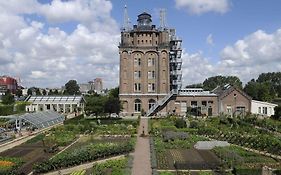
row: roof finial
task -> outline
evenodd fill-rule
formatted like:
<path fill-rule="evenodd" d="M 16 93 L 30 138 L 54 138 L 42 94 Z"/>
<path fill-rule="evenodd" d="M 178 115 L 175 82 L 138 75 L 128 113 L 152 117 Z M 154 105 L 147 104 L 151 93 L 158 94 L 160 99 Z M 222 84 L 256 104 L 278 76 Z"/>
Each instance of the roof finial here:
<path fill-rule="evenodd" d="M 129 31 L 130 29 L 130 21 L 128 16 L 127 5 L 125 5 L 124 8 L 124 17 L 123 21 L 124 23 L 122 29 L 122 31 Z"/>
<path fill-rule="evenodd" d="M 160 9 L 160 28 L 159 26 L 160 30 L 163 30 L 167 28 L 166 17 L 166 9 Z"/>

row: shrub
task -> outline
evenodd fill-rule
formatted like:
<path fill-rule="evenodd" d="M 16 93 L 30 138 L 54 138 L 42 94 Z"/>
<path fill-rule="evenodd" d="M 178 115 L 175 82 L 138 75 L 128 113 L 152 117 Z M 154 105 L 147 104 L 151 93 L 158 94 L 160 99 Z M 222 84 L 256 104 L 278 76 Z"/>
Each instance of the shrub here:
<path fill-rule="evenodd" d="M 14 107 L 13 105 L 0 105 L 0 117 L 1 115 L 5 116 L 10 115 L 14 113 L 13 111 Z"/>
<path fill-rule="evenodd" d="M 181 119 L 176 119 L 175 124 L 176 127 L 179 128 L 186 128 L 187 126 L 185 120 Z"/>
<path fill-rule="evenodd" d="M 178 139 L 183 140 L 187 139 L 188 135 L 186 132 L 181 132 L 167 131 L 168 132 L 163 132 L 163 139 L 164 141 L 168 141 Z"/>

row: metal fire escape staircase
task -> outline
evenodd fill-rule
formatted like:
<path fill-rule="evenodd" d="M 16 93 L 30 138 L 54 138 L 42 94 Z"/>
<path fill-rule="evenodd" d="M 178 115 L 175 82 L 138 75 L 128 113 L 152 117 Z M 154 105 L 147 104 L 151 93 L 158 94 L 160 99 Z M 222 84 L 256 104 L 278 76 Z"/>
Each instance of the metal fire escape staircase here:
<path fill-rule="evenodd" d="M 182 83 L 182 73 L 181 68 L 182 64 L 182 60 L 181 56 L 182 52 L 181 46 L 182 40 L 176 37 L 175 32 L 174 30 L 171 30 L 170 35 L 170 50 L 169 54 L 170 68 L 170 87 L 171 91 L 163 98 L 158 101 L 148 110 L 147 115 L 148 116 L 152 115 L 162 106 L 168 101 L 172 98 L 171 97 L 178 94 L 178 90 L 181 89 Z"/>

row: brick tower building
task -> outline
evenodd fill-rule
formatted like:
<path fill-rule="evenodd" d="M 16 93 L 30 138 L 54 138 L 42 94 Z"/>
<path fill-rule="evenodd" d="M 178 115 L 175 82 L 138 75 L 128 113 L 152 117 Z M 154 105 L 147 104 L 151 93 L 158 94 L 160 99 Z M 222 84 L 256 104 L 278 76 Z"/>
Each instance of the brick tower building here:
<path fill-rule="evenodd" d="M 163 26 L 157 28 L 152 23 L 151 15 L 145 12 L 137 16 L 137 20 L 138 24 L 133 26 L 132 30 L 128 25 L 122 29 L 121 36 L 121 41 L 119 46 L 120 62 L 120 92 L 119 96 L 123 106 L 123 110 L 121 114 L 129 116 L 136 115 L 149 115 L 154 111 L 153 107 L 158 109 L 159 105 L 163 106 L 160 111 L 167 112 L 167 106 L 163 104 L 181 88 L 181 41 L 175 37 L 175 29 L 168 29 Z"/>

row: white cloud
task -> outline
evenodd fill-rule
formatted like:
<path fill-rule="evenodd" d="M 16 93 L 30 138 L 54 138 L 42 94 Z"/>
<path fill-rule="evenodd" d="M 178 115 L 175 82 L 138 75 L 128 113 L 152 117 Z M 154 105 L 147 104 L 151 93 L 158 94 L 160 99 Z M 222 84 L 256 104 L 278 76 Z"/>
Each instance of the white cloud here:
<path fill-rule="evenodd" d="M 70 79 L 75 79 L 82 83 L 100 77 L 104 79 L 106 87 L 113 87 L 118 85 L 118 66 L 119 56 L 118 56 L 119 28 L 116 22 L 111 16 L 112 5 L 110 1 L 102 0 L 86 0 L 62 1 L 56 0 L 49 4 L 41 4 L 34 0 L 28 0 L 24 2 L 12 0 L 8 3 L 0 1 L 0 73 L 20 77 L 24 86 L 58 87 L 65 84 Z M 62 28 L 56 27 L 56 23 L 63 23 L 69 21 L 75 21 L 79 24 L 72 32 L 66 33 Z M 31 18 L 25 18 L 25 14 L 37 15 L 45 17 L 55 27 L 48 27 L 49 25 L 43 21 L 36 21 Z M 52 13 L 55 9 L 55 14 Z"/>
<path fill-rule="evenodd" d="M 218 75 L 233 75 L 237 76 L 245 83 L 253 78 L 257 78 L 259 74 L 266 72 L 275 72 L 281 70 L 281 29 L 278 29 L 275 33 L 269 34 L 261 30 L 259 30 L 239 40 L 232 45 L 226 46 L 221 52 L 220 60 L 216 63 L 212 63 L 200 53 L 194 54 L 183 53 L 183 72 L 184 84 L 198 83 L 202 82 L 207 78 L 211 76 Z"/>
<path fill-rule="evenodd" d="M 185 9 L 188 13 L 193 14 L 199 15 L 205 13 L 212 12 L 221 13 L 221 14 L 225 13 L 229 10 L 230 6 L 230 0 L 175 0 L 176 4 L 176 7 L 180 9 Z"/>
<path fill-rule="evenodd" d="M 214 44 L 213 38 L 212 34 L 209 34 L 206 39 L 206 43 L 211 46 L 215 45 Z"/>

